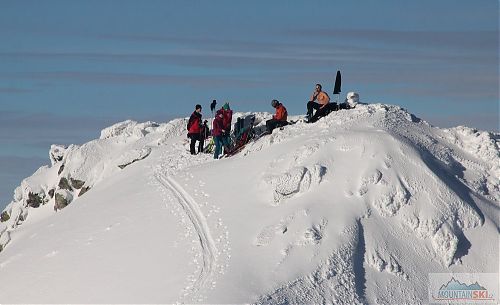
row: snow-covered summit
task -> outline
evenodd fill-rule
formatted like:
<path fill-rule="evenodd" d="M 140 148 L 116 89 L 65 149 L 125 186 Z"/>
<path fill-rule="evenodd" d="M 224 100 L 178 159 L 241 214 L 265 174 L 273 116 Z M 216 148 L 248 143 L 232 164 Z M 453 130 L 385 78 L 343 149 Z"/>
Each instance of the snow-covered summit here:
<path fill-rule="evenodd" d="M 71 303 L 171 303 L 176 302 L 290 304 L 319 303 L 353 304 L 358 303 L 426 303 L 428 272 L 498 272 L 498 244 L 485 241 L 498 238 L 500 191 L 500 135 L 462 127 L 443 129 L 433 127 L 397 106 L 374 104 L 335 112 L 313 124 L 295 123 L 247 145 L 239 154 L 227 159 L 215 160 L 209 155 L 192 156 L 188 153 L 184 118 L 165 123 L 125 121 L 104 129 L 98 139 L 79 146 L 52 146 L 49 154 L 52 166 L 42 167 L 16 189 L 13 200 L 3 212 L 0 227 L 0 300 L 7 302 L 44 303 L 66 302 Z M 258 112 L 257 119 L 262 124 L 271 114 Z"/>

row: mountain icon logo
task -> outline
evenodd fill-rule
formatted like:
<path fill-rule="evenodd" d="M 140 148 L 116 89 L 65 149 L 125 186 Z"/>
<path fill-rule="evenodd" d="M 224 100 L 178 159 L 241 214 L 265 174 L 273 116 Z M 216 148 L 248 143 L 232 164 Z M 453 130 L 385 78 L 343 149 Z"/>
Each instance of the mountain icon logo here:
<path fill-rule="evenodd" d="M 453 277 L 452 277 L 450 281 L 446 284 L 441 286 L 439 290 L 487 290 L 487 289 L 477 283 L 477 280 L 475 283 L 468 285 L 457 280 Z"/>
<path fill-rule="evenodd" d="M 445 284 L 441 285 L 437 293 L 432 296 L 435 301 L 440 301 L 444 302 L 455 301 L 465 302 L 470 301 L 494 301 L 493 294 L 488 289 L 481 285 L 476 280 L 473 284 L 468 284 L 461 282 L 454 277 L 450 277 L 452 278 Z"/>

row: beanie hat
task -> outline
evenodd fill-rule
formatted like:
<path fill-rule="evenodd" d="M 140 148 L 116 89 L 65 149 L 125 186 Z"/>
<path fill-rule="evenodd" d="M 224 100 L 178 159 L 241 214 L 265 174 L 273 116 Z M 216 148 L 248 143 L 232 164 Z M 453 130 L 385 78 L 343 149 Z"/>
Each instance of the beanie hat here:
<path fill-rule="evenodd" d="M 228 103 L 225 103 L 222 108 L 225 110 L 229 110 L 230 108 Z"/>

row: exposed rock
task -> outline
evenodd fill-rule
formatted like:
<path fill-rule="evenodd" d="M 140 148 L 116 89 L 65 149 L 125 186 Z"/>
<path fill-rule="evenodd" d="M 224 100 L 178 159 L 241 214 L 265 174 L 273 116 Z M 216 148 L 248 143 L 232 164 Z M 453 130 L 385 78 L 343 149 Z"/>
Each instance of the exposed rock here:
<path fill-rule="evenodd" d="M 72 187 L 76 189 L 81 189 L 85 183 L 85 181 L 75 179 L 71 178 L 70 177 L 71 185 Z"/>
<path fill-rule="evenodd" d="M 51 200 L 54 196 L 55 189 L 50 189 L 48 193 L 48 195 L 50 196 Z"/>
<path fill-rule="evenodd" d="M 59 188 L 67 190 L 72 191 L 72 189 L 69 183 L 67 178 L 63 177 L 62 177 L 59 182 L 58 187 L 59 185 Z"/>
<path fill-rule="evenodd" d="M 43 198 L 39 195 L 35 193 L 29 192 L 28 194 L 27 205 L 33 208 L 38 208 L 43 201 Z"/>
<path fill-rule="evenodd" d="M 89 190 L 90 190 L 90 187 L 88 186 L 84 186 L 86 187 L 82 187 L 78 195 L 79 198 L 81 196 Z"/>
<path fill-rule="evenodd" d="M 59 169 L 58 171 L 58 175 L 60 175 L 64 169 L 64 164 L 62 164 Z"/>
<path fill-rule="evenodd" d="M 71 193 L 65 190 L 58 190 L 55 194 L 55 203 L 54 210 L 60 210 L 64 208 L 71 203 L 72 199 L 73 199 Z"/>
<path fill-rule="evenodd" d="M 55 196 L 55 204 L 54 209 L 57 210 L 62 209 L 68 205 L 68 203 L 66 199 L 62 194 L 56 193 Z"/>
<path fill-rule="evenodd" d="M 10 219 L 10 215 L 6 212 L 8 211 L 3 211 L 0 216 L 0 222 L 5 222 L 9 220 Z"/>

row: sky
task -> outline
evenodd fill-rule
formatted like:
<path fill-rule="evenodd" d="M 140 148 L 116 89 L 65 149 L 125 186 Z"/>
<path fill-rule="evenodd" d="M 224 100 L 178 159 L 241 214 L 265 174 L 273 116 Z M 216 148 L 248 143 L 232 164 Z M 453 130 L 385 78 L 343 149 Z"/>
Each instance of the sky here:
<path fill-rule="evenodd" d="M 48 154 L 51 144 L 80 144 L 99 137 L 100 130 L 124 119 L 164 122 L 173 118 L 189 116 L 196 104 L 202 104 L 204 117 L 210 117 L 209 104 L 215 98 L 220 105 L 228 101 L 234 111 L 273 111 L 270 105 L 272 99 L 280 100 L 291 114 L 305 114 L 307 101 L 316 83 L 321 83 L 333 99 L 343 100 L 348 91 L 358 91 L 362 102 L 397 104 L 437 127 L 464 126 L 499 132 L 499 74 L 498 52 L 499 2 L 491 0 L 465 1 L 448 0 L 398 1 L 259 1 L 156 1 L 152 0 L 22 1 L 0 0 L 0 209 L 10 201 L 15 187 L 41 165 L 50 164 Z M 331 95 L 336 70 L 342 71 L 342 91 L 339 97 Z"/>

